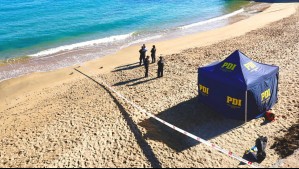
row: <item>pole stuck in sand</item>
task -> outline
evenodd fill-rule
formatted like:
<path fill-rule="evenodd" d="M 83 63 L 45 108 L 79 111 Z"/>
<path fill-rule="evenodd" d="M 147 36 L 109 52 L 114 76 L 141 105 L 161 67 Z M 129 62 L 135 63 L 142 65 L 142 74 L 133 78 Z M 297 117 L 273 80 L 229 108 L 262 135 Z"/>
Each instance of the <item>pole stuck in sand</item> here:
<path fill-rule="evenodd" d="M 248 119 L 248 92 L 246 89 L 245 98 L 245 123 L 247 123 Z"/>

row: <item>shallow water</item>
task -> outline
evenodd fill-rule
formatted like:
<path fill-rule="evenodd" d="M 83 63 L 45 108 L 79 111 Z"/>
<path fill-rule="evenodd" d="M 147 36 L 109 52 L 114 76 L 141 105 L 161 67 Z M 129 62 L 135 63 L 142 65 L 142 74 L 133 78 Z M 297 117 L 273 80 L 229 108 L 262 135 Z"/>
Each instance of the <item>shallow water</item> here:
<path fill-rule="evenodd" d="M 223 26 L 228 24 L 228 19 L 239 14 L 244 13 L 244 8 L 250 3 L 246 0 L 213 0 L 209 1 L 201 0 L 193 0 L 184 2 L 176 0 L 155 0 L 151 1 L 129 0 L 103 0 L 99 1 L 89 0 L 65 0 L 61 1 L 47 0 L 0 0 L 0 60 L 10 64 L 5 66 L 0 66 L 0 81 L 6 79 L 38 71 L 47 71 L 76 64 L 109 54 L 131 45 L 181 36 L 192 33 L 212 29 Z"/>

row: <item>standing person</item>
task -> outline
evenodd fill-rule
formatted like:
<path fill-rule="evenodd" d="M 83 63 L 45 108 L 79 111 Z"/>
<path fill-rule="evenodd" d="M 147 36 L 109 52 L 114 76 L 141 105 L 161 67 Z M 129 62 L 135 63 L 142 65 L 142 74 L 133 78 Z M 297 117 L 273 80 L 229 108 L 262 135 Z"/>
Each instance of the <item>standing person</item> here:
<path fill-rule="evenodd" d="M 152 63 L 155 63 L 156 61 L 156 48 L 154 44 L 153 47 L 151 51 Z"/>
<path fill-rule="evenodd" d="M 149 66 L 150 60 L 149 62 L 149 57 L 148 55 L 144 62 L 145 70 L 145 77 L 148 77 L 149 70 Z"/>
<path fill-rule="evenodd" d="M 158 57 L 161 59 L 158 61 L 158 78 L 163 77 L 164 65 L 165 62 L 162 56 Z"/>
<path fill-rule="evenodd" d="M 142 55 L 143 57 L 142 52 L 143 47 L 142 45 L 140 51 L 139 49 L 140 56 L 139 61 L 140 59 L 140 67 L 142 65 L 143 61 Z"/>
<path fill-rule="evenodd" d="M 139 51 L 140 53 L 140 66 L 143 61 L 143 64 L 146 58 L 146 54 L 147 50 L 145 46 L 142 46 L 141 50 Z"/>
<path fill-rule="evenodd" d="M 145 44 L 144 43 L 142 47 L 144 54 L 144 59 L 146 59 L 146 55 L 147 49 Z"/>

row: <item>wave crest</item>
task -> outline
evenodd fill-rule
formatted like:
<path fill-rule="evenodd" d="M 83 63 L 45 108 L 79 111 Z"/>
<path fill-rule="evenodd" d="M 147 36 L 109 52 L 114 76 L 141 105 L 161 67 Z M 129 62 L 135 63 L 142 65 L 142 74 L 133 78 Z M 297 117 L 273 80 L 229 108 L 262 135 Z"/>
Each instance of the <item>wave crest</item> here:
<path fill-rule="evenodd" d="M 94 46 L 100 44 L 113 42 L 120 41 L 124 40 L 131 37 L 134 33 L 133 31 L 132 33 L 121 35 L 113 36 L 100 39 L 83 42 L 74 44 L 61 46 L 59 47 L 46 50 L 39 52 L 35 54 L 29 55 L 31 57 L 41 57 L 50 55 L 61 52 L 72 50 L 80 48 Z"/>
<path fill-rule="evenodd" d="M 188 29 L 194 27 L 203 25 L 214 22 L 226 19 L 239 14 L 245 11 L 243 8 L 241 9 L 236 11 L 229 14 L 218 17 L 203 21 L 199 22 L 184 26 L 178 28 L 183 29 Z"/>

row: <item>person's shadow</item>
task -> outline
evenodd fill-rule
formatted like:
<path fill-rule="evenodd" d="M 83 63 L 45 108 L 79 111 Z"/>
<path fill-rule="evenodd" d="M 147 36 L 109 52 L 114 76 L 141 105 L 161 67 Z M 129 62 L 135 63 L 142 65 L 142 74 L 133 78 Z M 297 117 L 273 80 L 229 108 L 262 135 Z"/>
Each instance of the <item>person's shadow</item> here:
<path fill-rule="evenodd" d="M 119 82 L 114 84 L 113 86 L 120 86 L 128 84 L 134 82 L 135 82 L 140 80 L 144 78 L 142 77 L 138 78 L 132 79 L 125 81 Z"/>
<path fill-rule="evenodd" d="M 157 117 L 161 118 L 167 122 L 172 124 L 201 138 L 208 140 L 221 135 L 237 127 L 241 126 L 245 122 L 227 119 L 214 112 L 199 102 L 197 97 L 190 100 L 181 103 L 158 114 Z M 199 142 L 176 131 L 166 126 L 152 118 L 150 118 L 140 123 L 139 125 L 145 128 L 147 132 L 145 136 L 146 138 L 162 142 L 177 152 L 181 152 L 199 144 Z"/>
<path fill-rule="evenodd" d="M 116 67 L 112 72 L 118 72 L 120 71 L 131 70 L 142 66 L 138 65 L 140 64 L 136 62 L 136 63 L 125 65 Z"/>

